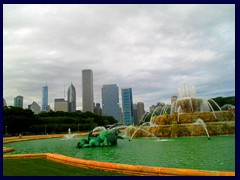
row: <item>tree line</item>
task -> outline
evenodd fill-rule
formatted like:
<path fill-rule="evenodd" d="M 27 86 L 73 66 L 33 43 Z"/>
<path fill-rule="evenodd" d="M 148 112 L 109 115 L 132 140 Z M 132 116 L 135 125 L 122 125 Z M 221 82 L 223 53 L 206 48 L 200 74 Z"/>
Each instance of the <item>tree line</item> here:
<path fill-rule="evenodd" d="M 42 112 L 38 114 L 34 114 L 32 110 L 28 109 L 25 109 L 17 107 L 10 106 L 8 107 L 4 107 L 3 114 L 3 128 L 4 136 L 8 136 L 21 134 L 25 135 L 46 134 L 51 134 L 68 133 L 68 129 L 70 128 L 72 132 L 83 131 L 87 131 L 92 129 L 98 126 L 105 126 L 111 124 L 118 123 L 112 116 L 102 116 L 89 112 L 64 112 L 60 111 L 54 112 L 55 111 L 46 112 Z"/>

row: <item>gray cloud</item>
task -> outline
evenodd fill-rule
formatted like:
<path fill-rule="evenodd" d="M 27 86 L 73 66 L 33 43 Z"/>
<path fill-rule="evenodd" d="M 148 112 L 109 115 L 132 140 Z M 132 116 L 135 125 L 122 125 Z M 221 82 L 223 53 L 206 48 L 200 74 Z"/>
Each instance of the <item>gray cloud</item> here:
<path fill-rule="evenodd" d="M 118 85 L 120 89 L 124 87 L 133 87 L 133 102 L 143 101 L 147 111 L 149 106 L 160 101 L 169 102 L 171 95 L 177 95 L 177 88 L 183 84 L 188 83 L 195 84 L 198 96 L 203 97 L 230 96 L 235 94 L 235 5 L 208 5 L 169 5 L 163 4 L 155 5 L 93 5 L 89 4 L 71 5 L 15 5 L 3 4 L 3 73 L 4 81 L 3 87 L 4 97 L 10 106 L 13 102 L 13 98 L 18 95 L 23 95 L 25 108 L 34 101 L 41 105 L 41 88 L 47 81 L 49 88 L 49 104 L 53 107 L 54 98 L 64 97 L 64 86 L 66 91 L 72 81 L 77 91 L 77 107 L 81 110 L 82 98 L 81 69 L 92 68 L 94 75 L 94 96 L 95 102 L 101 102 L 101 88 L 103 84 L 113 83 Z"/>

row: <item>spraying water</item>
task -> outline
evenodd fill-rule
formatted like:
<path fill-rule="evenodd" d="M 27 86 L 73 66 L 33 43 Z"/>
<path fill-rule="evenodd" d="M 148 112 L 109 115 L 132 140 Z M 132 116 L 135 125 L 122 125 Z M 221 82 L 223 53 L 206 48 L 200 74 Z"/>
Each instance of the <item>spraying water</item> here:
<path fill-rule="evenodd" d="M 208 130 L 207 131 L 206 125 L 202 119 L 200 118 L 198 118 L 195 123 L 192 124 L 195 125 L 201 125 L 204 129 L 206 133 L 209 140 L 211 139 L 209 135 Z"/>
<path fill-rule="evenodd" d="M 141 130 L 149 134 L 151 134 L 152 137 L 156 137 L 157 138 L 154 134 L 142 128 L 142 126 L 148 125 L 152 125 L 148 122 L 146 122 L 144 123 L 137 128 L 136 129 L 129 140 L 130 142 L 136 133 L 137 132 L 140 130 Z"/>

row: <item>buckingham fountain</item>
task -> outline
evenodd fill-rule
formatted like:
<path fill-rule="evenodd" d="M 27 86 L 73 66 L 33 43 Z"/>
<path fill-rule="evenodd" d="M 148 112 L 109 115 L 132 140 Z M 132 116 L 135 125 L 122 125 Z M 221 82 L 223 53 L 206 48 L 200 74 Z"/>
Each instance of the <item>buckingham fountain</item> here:
<path fill-rule="evenodd" d="M 147 118 L 143 118 L 140 127 L 131 126 L 126 128 L 126 135 L 131 137 L 130 140 L 134 137 L 169 137 L 198 136 L 207 136 L 209 140 L 211 135 L 216 135 L 235 134 L 235 114 L 234 110 L 222 111 L 218 104 L 212 99 L 209 99 L 196 97 L 196 93 L 195 86 L 191 84 L 186 84 L 178 88 L 178 99 L 171 104 L 170 106 L 168 105 L 158 107 L 154 110 L 152 114 L 149 122 L 143 121 Z M 214 105 L 217 109 L 217 111 L 214 110 Z"/>

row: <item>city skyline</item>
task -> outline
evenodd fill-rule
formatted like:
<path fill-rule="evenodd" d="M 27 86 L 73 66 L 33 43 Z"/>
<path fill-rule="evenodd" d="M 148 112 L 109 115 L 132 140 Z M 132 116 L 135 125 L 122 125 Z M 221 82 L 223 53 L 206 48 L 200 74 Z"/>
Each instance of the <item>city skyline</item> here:
<path fill-rule="evenodd" d="M 158 102 L 170 103 L 171 97 L 178 94 L 177 89 L 183 84 L 190 83 L 195 85 L 197 96 L 205 98 L 235 96 L 235 4 L 215 4 L 169 5 L 165 4 L 143 5 L 93 5 L 89 4 L 71 5 L 51 5 L 3 4 L 3 97 L 9 105 L 13 105 L 13 98 L 19 95 L 24 97 L 24 108 L 34 101 L 41 105 L 41 89 L 48 80 L 48 104 L 54 109 L 54 99 L 63 97 L 64 87 L 72 82 L 75 86 L 77 95 L 76 104 L 77 110 L 82 110 L 82 94 L 81 69 L 92 69 L 94 73 L 94 102 L 102 104 L 101 95 L 101 88 L 103 84 L 117 84 L 119 88 L 132 87 L 133 103 L 144 102 L 146 111 L 152 105 Z"/>

